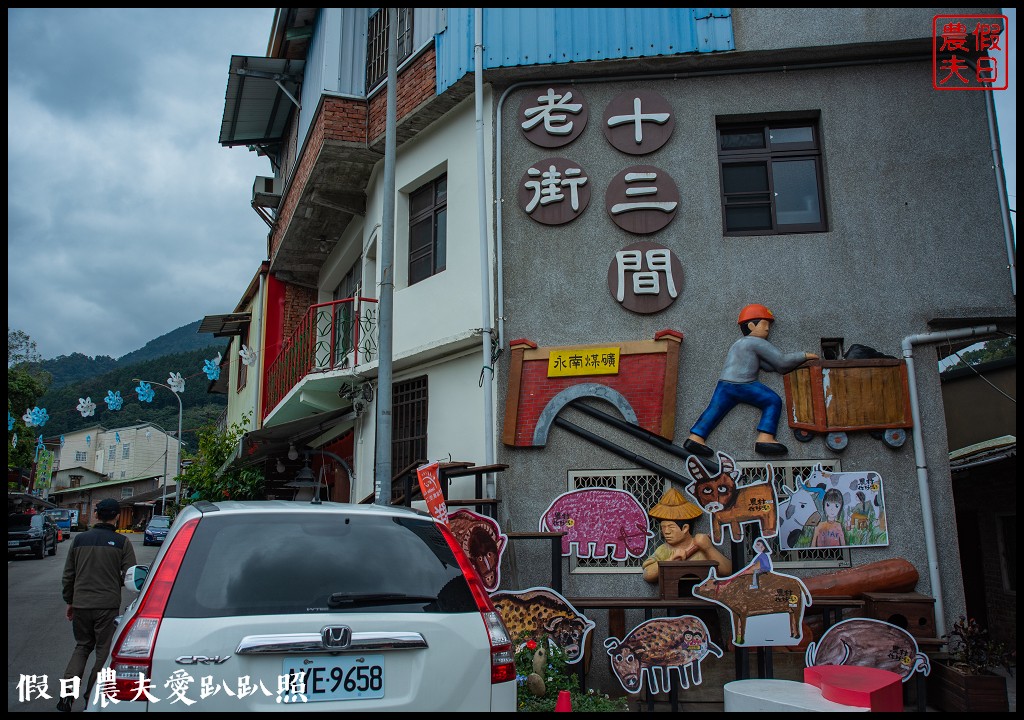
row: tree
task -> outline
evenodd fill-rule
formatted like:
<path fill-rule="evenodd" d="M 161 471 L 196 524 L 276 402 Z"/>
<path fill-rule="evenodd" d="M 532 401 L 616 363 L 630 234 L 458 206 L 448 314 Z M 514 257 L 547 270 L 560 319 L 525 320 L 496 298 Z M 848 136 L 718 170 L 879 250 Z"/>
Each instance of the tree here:
<path fill-rule="evenodd" d="M 957 361 L 947 366 L 944 371 L 954 370 L 1007 358 L 1016 357 L 1015 338 L 1011 336 L 983 342 L 971 347 L 972 349 L 963 350 L 949 359 L 958 358 Z"/>
<path fill-rule="evenodd" d="M 50 376 L 38 367 L 41 359 L 34 342 L 25 332 L 8 328 L 8 404 L 9 418 L 14 419 L 13 426 L 9 420 L 8 467 L 30 467 L 34 460 L 35 436 L 41 432 L 37 427 L 28 427 L 22 418 L 26 410 L 32 409 L 36 404 L 38 399 L 45 393 L 50 381 Z"/>
<path fill-rule="evenodd" d="M 248 425 L 248 415 L 224 431 L 219 431 L 213 423 L 198 429 L 198 447 L 195 459 L 178 480 L 191 494 L 187 499 L 183 498 L 182 505 L 198 500 L 219 501 L 229 499 L 241 500 L 264 499 L 265 478 L 261 470 L 247 467 L 229 469 L 220 475 L 216 474 L 233 454 Z"/>

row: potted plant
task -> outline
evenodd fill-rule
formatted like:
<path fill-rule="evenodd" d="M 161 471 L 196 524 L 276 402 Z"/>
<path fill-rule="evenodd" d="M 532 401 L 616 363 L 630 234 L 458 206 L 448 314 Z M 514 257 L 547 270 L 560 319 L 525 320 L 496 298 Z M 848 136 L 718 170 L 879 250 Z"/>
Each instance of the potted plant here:
<path fill-rule="evenodd" d="M 1015 651 L 1002 643 L 991 639 L 987 631 L 979 626 L 975 620 L 961 616 L 950 633 L 942 637 L 948 641 L 948 658 L 936 660 L 932 665 L 932 671 L 929 680 L 929 704 L 940 710 L 954 712 L 1008 712 L 1008 700 L 1005 677 L 992 671 L 997 668 L 1003 668 L 1012 675 L 1015 664 Z"/>
<path fill-rule="evenodd" d="M 525 636 L 518 639 L 515 657 L 517 672 L 517 707 L 519 712 L 551 712 L 555 710 L 561 691 L 568 691 L 572 712 L 628 712 L 628 699 L 624 697 L 611 697 L 591 689 L 586 692 L 580 691 L 578 674 L 567 662 L 564 650 L 545 636 L 537 640 Z"/>

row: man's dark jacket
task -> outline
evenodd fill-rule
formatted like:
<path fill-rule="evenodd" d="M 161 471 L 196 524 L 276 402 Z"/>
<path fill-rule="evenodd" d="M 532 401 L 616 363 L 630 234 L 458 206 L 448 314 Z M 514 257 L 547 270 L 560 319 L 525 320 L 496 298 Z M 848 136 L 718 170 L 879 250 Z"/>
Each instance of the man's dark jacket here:
<path fill-rule="evenodd" d="M 63 575 L 62 592 L 64 601 L 75 608 L 92 609 L 120 608 L 122 582 L 128 568 L 137 563 L 133 546 L 127 536 L 117 533 L 113 525 L 106 523 L 97 523 L 92 529 L 75 536 L 66 561 Z"/>

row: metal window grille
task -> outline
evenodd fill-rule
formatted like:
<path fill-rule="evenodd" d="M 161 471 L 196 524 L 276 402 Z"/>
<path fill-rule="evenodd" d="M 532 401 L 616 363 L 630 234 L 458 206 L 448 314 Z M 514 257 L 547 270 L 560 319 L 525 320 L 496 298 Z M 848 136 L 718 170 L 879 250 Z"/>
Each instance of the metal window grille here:
<path fill-rule="evenodd" d="M 428 393 L 427 377 L 423 376 L 409 380 L 392 384 L 392 405 L 393 417 L 392 440 L 392 471 L 398 472 L 416 460 L 426 459 L 427 447 Z"/>
<path fill-rule="evenodd" d="M 610 488 L 624 490 L 631 493 L 644 508 L 650 508 L 658 502 L 669 486 L 668 480 L 654 473 L 640 469 L 627 469 L 623 470 L 590 470 L 568 471 L 568 491 L 589 488 Z M 602 559 L 580 559 L 573 555 L 570 559 L 570 573 L 642 573 L 641 564 L 646 557 L 635 558 L 631 557 L 624 561 L 614 561 L 609 557 Z M 650 541 L 648 551 L 653 553 L 653 548 L 661 541 L 657 524 L 648 517 L 649 528 L 655 535 Z"/>
<path fill-rule="evenodd" d="M 380 8 L 369 18 L 367 34 L 367 50 L 366 91 L 370 91 L 379 83 L 386 79 L 387 74 L 389 30 L 388 9 Z M 397 54 L 398 64 L 408 58 L 412 51 L 413 8 L 398 8 Z"/>
<path fill-rule="evenodd" d="M 122 452 L 122 459 L 130 459 L 130 444 L 127 443 L 123 445 Z"/>
<path fill-rule="evenodd" d="M 849 548 L 819 548 L 784 551 L 780 551 L 778 538 L 767 538 L 771 550 L 773 568 L 842 568 L 851 566 L 850 553 Z M 797 479 L 807 478 L 811 473 L 815 465 L 820 465 L 824 471 L 841 472 L 840 460 L 804 460 L 802 461 L 771 461 L 771 465 L 774 483 L 777 493 L 784 484 L 792 489 L 796 488 Z M 767 478 L 767 465 L 763 462 L 737 462 L 737 467 L 742 470 L 745 484 Z M 752 546 L 757 536 L 745 531 L 743 544 L 744 548 L 744 563 L 748 562 L 755 556 Z"/>
<path fill-rule="evenodd" d="M 87 460 L 87 456 L 86 452 L 76 451 L 75 456 L 75 462 L 84 462 Z"/>
<path fill-rule="evenodd" d="M 115 460 L 116 458 L 116 448 L 115 446 L 111 446 L 108 451 L 108 460 Z"/>
<path fill-rule="evenodd" d="M 134 493 L 134 489 L 130 487 L 122 487 L 121 490 L 121 498 L 124 499 L 132 497 Z"/>

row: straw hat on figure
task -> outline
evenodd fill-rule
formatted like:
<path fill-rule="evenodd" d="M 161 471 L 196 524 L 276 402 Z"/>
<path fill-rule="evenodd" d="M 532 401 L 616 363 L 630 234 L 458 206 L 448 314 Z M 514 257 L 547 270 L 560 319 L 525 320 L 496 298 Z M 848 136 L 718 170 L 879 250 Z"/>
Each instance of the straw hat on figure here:
<path fill-rule="evenodd" d="M 718 572 L 722 575 L 729 575 L 732 571 L 732 562 L 715 548 L 709 536 L 703 533 L 694 533 L 693 528 L 697 520 L 703 513 L 698 506 L 690 502 L 676 489 L 670 488 L 649 512 L 650 517 L 660 521 L 660 529 L 665 542 L 657 547 L 652 555 L 645 560 L 642 565 L 645 580 L 651 583 L 657 583 L 659 574 L 658 562 L 663 561 L 713 561 L 718 563 Z"/>

